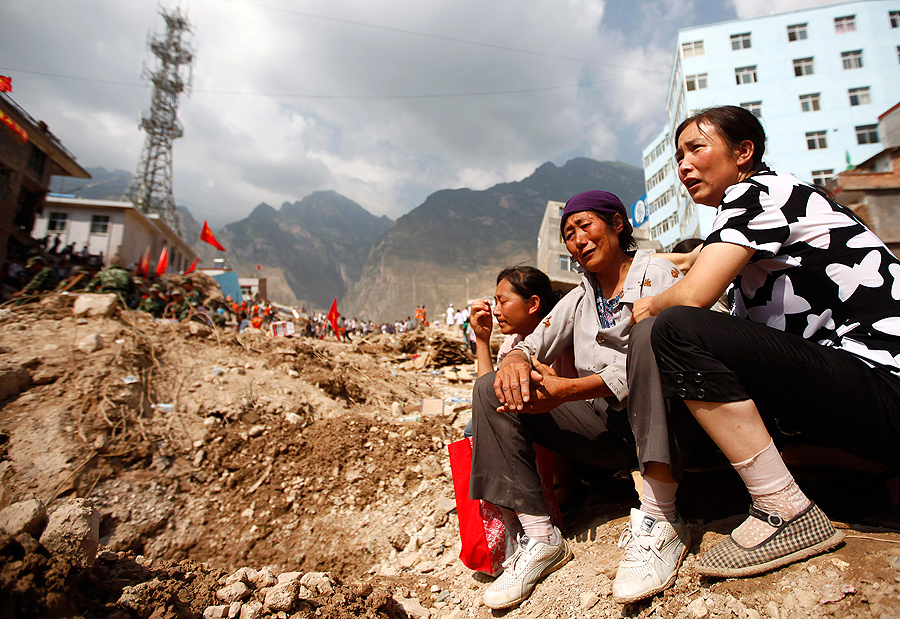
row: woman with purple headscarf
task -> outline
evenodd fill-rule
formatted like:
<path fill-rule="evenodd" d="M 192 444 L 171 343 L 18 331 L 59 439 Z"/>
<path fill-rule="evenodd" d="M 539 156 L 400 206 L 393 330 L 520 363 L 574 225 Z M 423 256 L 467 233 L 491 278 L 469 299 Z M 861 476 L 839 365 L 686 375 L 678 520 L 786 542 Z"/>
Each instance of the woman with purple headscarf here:
<path fill-rule="evenodd" d="M 569 252 L 582 269 L 582 283 L 562 298 L 539 326 L 505 357 L 496 371 L 477 379 L 473 396 L 474 436 L 470 496 L 514 511 L 524 531 L 514 554 L 504 562 L 505 571 L 484 593 L 484 604 L 495 609 L 516 606 L 528 597 L 539 579 L 564 565 L 573 556 L 564 538 L 551 522 L 543 497 L 535 460 L 535 443 L 589 466 L 615 471 L 634 467 L 636 447 L 642 462 L 669 463 L 671 447 L 666 426 L 666 405 L 659 392 L 658 375 L 652 352 L 633 368 L 629 348 L 632 305 L 642 297 L 659 294 L 682 276 L 667 259 L 638 251 L 624 205 L 613 193 L 593 190 L 571 198 L 564 209 L 560 231 Z M 648 597 L 670 585 L 691 540 L 680 518 L 672 521 L 633 509 L 629 534 L 622 537 L 626 552 L 613 591 L 619 601 L 631 601 Z M 629 428 L 629 387 L 636 380 L 658 396 L 639 395 L 637 406 L 661 409 L 630 416 L 644 424 Z M 578 378 L 558 377 L 549 366 L 562 352 L 573 346 Z M 670 481 L 670 469 L 645 472 Z"/>

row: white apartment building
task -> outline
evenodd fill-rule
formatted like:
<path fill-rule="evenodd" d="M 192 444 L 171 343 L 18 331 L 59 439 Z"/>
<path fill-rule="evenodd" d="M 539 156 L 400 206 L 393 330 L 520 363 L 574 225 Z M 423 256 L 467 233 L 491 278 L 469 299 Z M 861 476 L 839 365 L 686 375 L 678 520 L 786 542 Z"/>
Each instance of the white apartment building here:
<path fill-rule="evenodd" d="M 877 118 L 900 100 L 900 0 L 866 0 L 679 30 L 667 104 L 668 121 L 661 133 L 642 151 L 651 238 L 667 249 L 683 238 L 707 236 L 716 212 L 713 208 L 695 205 L 678 181 L 672 141 L 674 130 L 690 113 L 715 105 L 740 105 L 760 117 L 768 137 L 765 161 L 773 169 L 789 172 L 806 181 L 820 183 L 846 169 L 849 163 L 867 160 L 882 150 Z"/>

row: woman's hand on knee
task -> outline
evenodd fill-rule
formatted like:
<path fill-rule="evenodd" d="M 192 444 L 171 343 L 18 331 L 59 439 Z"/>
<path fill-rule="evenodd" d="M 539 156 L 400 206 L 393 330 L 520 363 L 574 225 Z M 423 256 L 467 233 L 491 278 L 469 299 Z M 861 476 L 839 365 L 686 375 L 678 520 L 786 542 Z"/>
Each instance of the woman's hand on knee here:
<path fill-rule="evenodd" d="M 532 367 L 521 351 L 512 351 L 497 370 L 494 382 L 494 392 L 505 410 L 514 411 L 521 411 L 530 398 L 530 387 Z"/>

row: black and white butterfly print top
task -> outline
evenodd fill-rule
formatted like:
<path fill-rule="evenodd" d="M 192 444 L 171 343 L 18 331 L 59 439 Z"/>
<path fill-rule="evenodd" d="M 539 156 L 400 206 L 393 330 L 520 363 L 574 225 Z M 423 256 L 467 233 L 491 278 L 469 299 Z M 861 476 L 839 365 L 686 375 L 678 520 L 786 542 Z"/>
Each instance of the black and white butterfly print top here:
<path fill-rule="evenodd" d="M 850 352 L 872 365 L 880 365 L 900 377 L 900 262 L 877 236 L 858 220 L 852 212 L 828 199 L 811 186 L 788 174 L 767 171 L 759 173 L 727 189 L 706 244 L 725 242 L 755 249 L 755 253 L 736 279 L 734 314 L 768 326 Z"/>

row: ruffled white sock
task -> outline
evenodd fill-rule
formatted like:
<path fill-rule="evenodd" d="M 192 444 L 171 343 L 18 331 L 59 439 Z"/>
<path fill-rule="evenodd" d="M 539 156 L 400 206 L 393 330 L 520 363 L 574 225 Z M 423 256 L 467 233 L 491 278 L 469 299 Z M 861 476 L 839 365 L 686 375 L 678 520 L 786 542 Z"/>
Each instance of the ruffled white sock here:
<path fill-rule="evenodd" d="M 773 441 L 766 448 L 751 458 L 742 462 L 732 464 L 743 480 L 751 496 L 754 507 L 769 514 L 778 515 L 785 521 L 792 519 L 810 505 L 810 501 L 800 489 L 785 465 Z M 770 536 L 777 528 L 752 516 L 732 532 L 732 536 L 739 545 L 750 548 L 760 543 Z"/>

